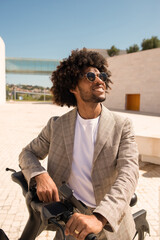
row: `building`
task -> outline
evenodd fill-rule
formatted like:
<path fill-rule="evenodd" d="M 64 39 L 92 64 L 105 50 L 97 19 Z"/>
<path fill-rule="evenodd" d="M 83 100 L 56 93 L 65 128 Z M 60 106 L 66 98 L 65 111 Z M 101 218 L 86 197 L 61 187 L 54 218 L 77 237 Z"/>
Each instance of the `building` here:
<path fill-rule="evenodd" d="M 5 72 L 5 45 L 3 40 L 0 36 L 0 104 L 4 104 L 6 100 L 6 87 Z"/>
<path fill-rule="evenodd" d="M 127 54 L 107 58 L 109 65 L 109 69 L 112 74 L 111 80 L 115 83 L 111 87 L 113 88 L 108 95 L 104 104 L 107 107 L 112 110 L 126 110 L 137 111 L 143 113 L 148 113 L 153 114 L 160 115 L 160 48 L 148 50 Z"/>

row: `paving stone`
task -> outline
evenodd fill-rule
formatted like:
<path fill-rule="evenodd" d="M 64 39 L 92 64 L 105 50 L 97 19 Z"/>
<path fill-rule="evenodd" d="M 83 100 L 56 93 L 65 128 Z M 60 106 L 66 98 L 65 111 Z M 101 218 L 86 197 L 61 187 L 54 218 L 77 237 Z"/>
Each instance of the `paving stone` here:
<path fill-rule="evenodd" d="M 61 115 L 69 110 L 67 107 L 62 108 L 54 105 L 48 104 L 26 103 L 8 103 L 4 105 L 0 105 L 0 226 L 7 234 L 10 240 L 17 240 L 20 236 L 28 219 L 28 212 L 25 204 L 25 200 L 22 194 L 21 188 L 11 180 L 11 173 L 5 171 L 6 167 L 14 168 L 15 170 L 19 171 L 18 162 L 18 157 L 23 147 L 29 143 L 38 134 L 48 121 L 50 117 L 54 116 Z M 147 216 L 150 226 L 151 236 L 146 236 L 146 240 L 160 240 L 160 166 L 149 163 L 140 163 L 140 177 L 136 192 L 138 196 L 138 204 L 131 209 L 133 213 L 143 208 L 147 210 Z M 55 232 L 44 231 L 36 240 L 52 240 Z M 140 123 L 140 127 L 142 125 L 141 116 L 134 114 L 134 120 L 136 124 Z M 150 124 L 152 125 L 152 118 L 154 121 L 154 117 L 146 116 L 146 120 L 149 117 Z M 44 160 L 42 165 L 46 166 L 48 160 Z M 132 119 L 132 113 L 128 116 Z M 139 126 L 136 125 L 136 129 L 140 129 Z M 144 115 L 142 119 L 144 125 Z M 157 117 L 155 122 L 158 122 Z"/>

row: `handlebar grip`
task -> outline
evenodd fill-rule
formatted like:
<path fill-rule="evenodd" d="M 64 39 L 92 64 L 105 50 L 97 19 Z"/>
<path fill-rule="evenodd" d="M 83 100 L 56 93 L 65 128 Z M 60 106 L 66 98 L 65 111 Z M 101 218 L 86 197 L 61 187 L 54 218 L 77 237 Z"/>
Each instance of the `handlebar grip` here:
<path fill-rule="evenodd" d="M 98 240 L 95 234 L 91 233 L 87 235 L 85 239 L 86 240 Z"/>

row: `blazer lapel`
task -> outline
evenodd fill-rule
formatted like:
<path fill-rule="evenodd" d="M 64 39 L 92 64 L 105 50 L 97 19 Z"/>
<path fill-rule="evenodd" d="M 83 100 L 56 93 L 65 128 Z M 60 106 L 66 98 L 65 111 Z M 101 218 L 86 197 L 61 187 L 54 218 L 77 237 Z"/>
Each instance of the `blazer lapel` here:
<path fill-rule="evenodd" d="M 111 112 L 106 108 L 102 105 L 102 110 L 100 118 L 99 126 L 97 136 L 97 138 L 94 151 L 93 163 L 93 165 L 96 160 L 104 145 L 107 141 L 113 128 L 115 124 L 115 121 Z"/>
<path fill-rule="evenodd" d="M 107 141 L 113 128 L 115 124 L 115 121 L 113 117 L 111 112 L 106 108 L 102 105 L 102 110 L 100 118 L 99 126 L 97 136 L 97 138 L 94 151 L 93 163 L 93 165 L 96 160 L 104 145 Z M 62 126 L 64 139 L 67 155 L 70 162 L 71 163 L 73 159 L 73 148 L 74 144 L 75 126 L 77 114 L 77 108 L 74 108 L 73 110 L 66 114 L 62 116 L 61 120 L 62 122 Z"/>
<path fill-rule="evenodd" d="M 71 163 L 73 159 L 73 149 L 74 141 L 75 129 L 75 125 L 77 114 L 77 110 L 75 107 L 73 110 L 63 116 L 61 120 L 62 122 L 62 126 L 64 139 L 67 155 L 70 162 Z"/>

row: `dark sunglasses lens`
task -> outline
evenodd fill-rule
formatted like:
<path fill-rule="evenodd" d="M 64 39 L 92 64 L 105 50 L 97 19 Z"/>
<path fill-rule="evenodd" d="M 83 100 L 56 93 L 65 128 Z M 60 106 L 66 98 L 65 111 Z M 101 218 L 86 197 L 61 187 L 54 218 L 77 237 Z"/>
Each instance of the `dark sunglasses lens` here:
<path fill-rule="evenodd" d="M 103 81 L 105 82 L 107 79 L 107 74 L 104 72 L 103 72 L 99 74 L 99 78 Z"/>
<path fill-rule="evenodd" d="M 92 82 L 95 80 L 95 74 L 92 72 L 88 72 L 86 76 L 87 76 L 88 80 Z"/>

